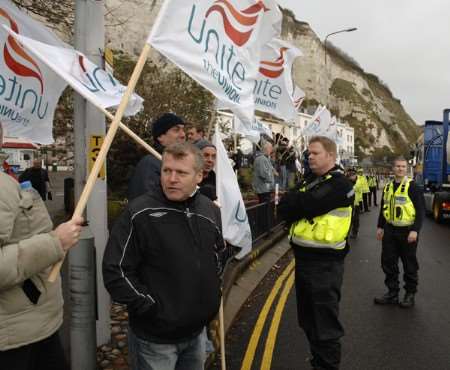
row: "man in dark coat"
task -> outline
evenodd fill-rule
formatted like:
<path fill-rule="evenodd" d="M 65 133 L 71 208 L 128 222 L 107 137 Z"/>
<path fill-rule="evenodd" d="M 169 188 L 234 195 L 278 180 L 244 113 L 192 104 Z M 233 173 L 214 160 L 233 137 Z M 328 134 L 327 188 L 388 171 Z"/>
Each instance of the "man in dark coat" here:
<path fill-rule="evenodd" d="M 161 166 L 161 161 L 152 155 L 148 154 L 142 158 L 136 167 L 129 183 L 127 197 L 129 201 L 145 193 L 152 188 L 159 185 Z M 159 153 L 163 152 L 164 148 L 174 143 L 180 143 L 185 141 L 184 120 L 172 113 L 165 113 L 153 122 L 152 129 L 152 135 L 155 143 L 154 147 Z"/>

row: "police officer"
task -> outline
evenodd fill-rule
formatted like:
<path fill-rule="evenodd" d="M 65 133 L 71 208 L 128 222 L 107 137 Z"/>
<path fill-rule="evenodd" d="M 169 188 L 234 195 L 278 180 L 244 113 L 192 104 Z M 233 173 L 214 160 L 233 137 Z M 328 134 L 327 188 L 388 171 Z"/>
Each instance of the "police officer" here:
<path fill-rule="evenodd" d="M 375 173 L 371 173 L 368 177 L 368 182 L 370 193 L 369 191 L 368 197 L 368 201 L 369 207 L 372 207 L 372 199 L 374 207 L 378 207 L 377 196 L 378 185 L 378 181 L 377 177 Z"/>
<path fill-rule="evenodd" d="M 362 201 L 363 209 L 360 210 L 363 212 L 370 212 L 369 203 L 369 198 L 370 190 L 367 177 L 364 173 L 362 169 L 361 168 L 358 172 L 362 186 L 363 190 L 363 199 Z"/>
<path fill-rule="evenodd" d="M 419 232 L 424 218 L 424 204 L 423 195 L 412 180 L 407 178 L 407 161 L 403 158 L 397 158 L 394 162 L 393 170 L 394 174 L 394 180 L 385 185 L 382 196 L 377 232 L 377 239 L 382 241 L 381 265 L 385 275 L 385 281 L 388 291 L 385 295 L 374 299 L 375 304 L 399 304 L 399 297 L 399 273 L 398 260 L 401 259 L 404 271 L 404 287 L 406 292 L 404 298 L 400 303 L 400 307 L 407 308 L 414 306 L 415 302 L 414 298 L 417 291 L 418 277 L 418 262 L 416 256 Z"/>
<path fill-rule="evenodd" d="M 354 205 L 352 215 L 352 223 L 351 227 L 350 238 L 354 239 L 357 237 L 359 230 L 359 225 L 360 209 L 359 205 L 362 200 L 363 190 L 362 192 L 361 182 L 358 182 L 358 177 L 355 169 L 351 168 L 347 170 L 346 175 L 353 185 L 354 193 L 355 191 L 354 200 Z"/>
<path fill-rule="evenodd" d="M 309 156 L 308 163 L 312 173 L 304 179 L 299 190 L 287 193 L 282 199 L 279 206 L 279 213 L 291 224 L 290 233 L 290 240 L 296 260 L 296 288 L 298 320 L 308 339 L 312 356 L 311 363 L 314 369 L 339 369 L 341 353 L 340 338 L 345 334 L 338 317 L 339 306 L 344 268 L 344 258 L 348 251 L 347 235 L 350 229 L 352 208 L 354 197 L 353 184 L 340 172 L 335 164 L 337 155 L 336 144 L 326 137 L 318 136 L 311 139 L 308 146 Z"/>

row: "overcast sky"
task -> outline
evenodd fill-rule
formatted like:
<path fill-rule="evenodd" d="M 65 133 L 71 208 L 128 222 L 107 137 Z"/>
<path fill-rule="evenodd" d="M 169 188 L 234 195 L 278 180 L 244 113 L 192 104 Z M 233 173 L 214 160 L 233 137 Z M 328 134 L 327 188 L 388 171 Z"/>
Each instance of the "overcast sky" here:
<path fill-rule="evenodd" d="M 328 39 L 355 59 L 365 71 L 376 75 L 389 86 L 395 97 L 400 99 L 406 110 L 419 125 L 428 119 L 442 120 L 442 110 L 450 107 L 450 0 L 382 0 L 372 1 L 350 0 L 277 0 L 281 6 L 293 10 L 298 20 L 308 22 L 322 41 L 328 33 L 351 27 L 357 27 L 358 31 L 335 35 Z"/>

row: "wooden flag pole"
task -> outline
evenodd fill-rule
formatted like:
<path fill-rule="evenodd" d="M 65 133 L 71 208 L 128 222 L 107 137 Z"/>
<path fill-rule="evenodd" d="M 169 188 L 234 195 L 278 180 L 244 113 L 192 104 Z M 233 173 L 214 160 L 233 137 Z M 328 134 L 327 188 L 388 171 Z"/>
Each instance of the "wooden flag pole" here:
<path fill-rule="evenodd" d="M 223 296 L 222 298 L 220 306 L 219 315 L 219 326 L 220 334 L 219 332 L 220 339 L 221 359 L 221 368 L 222 370 L 226 370 L 226 359 L 225 344 L 225 340 L 224 319 Z"/>
<path fill-rule="evenodd" d="M 226 365 L 225 358 L 226 360 L 225 345 L 225 338 L 224 321 L 223 298 L 222 296 L 219 312 L 219 337 L 220 341 L 221 363 L 221 369 L 226 370 Z M 216 162 L 216 183 L 220 183 L 222 178 L 222 174 L 219 167 Z M 219 126 L 217 121 L 214 128 L 215 136 L 216 141 L 221 140 Z M 221 204 L 223 200 L 221 196 L 220 192 L 218 192 L 218 197 L 217 201 Z M 216 144 L 217 146 L 217 142 L 213 142 Z"/>
<path fill-rule="evenodd" d="M 213 124 L 216 119 L 217 114 L 216 109 L 213 109 L 213 110 L 210 121 L 209 121 L 207 133 L 207 139 L 210 140 L 211 138 L 211 132 Z"/>
<path fill-rule="evenodd" d="M 105 160 L 110 147 L 119 127 L 122 117 L 141 74 L 149 53 L 151 49 L 149 44 L 146 43 L 142 51 L 121 101 L 101 148 L 92 170 L 75 209 L 73 217 L 81 217 L 85 209 L 89 197 L 92 191 L 103 164 Z M 54 265 L 48 279 L 49 282 L 55 282 L 63 263 L 63 259 Z"/>
<path fill-rule="evenodd" d="M 119 126 L 129 137 L 130 137 L 143 147 L 158 159 L 161 160 L 162 158 L 161 154 L 158 152 L 152 147 L 142 139 L 134 132 L 121 122 L 120 121 Z M 106 116 L 112 120 L 114 119 L 114 117 L 110 112 L 103 108 L 100 108 Z"/>

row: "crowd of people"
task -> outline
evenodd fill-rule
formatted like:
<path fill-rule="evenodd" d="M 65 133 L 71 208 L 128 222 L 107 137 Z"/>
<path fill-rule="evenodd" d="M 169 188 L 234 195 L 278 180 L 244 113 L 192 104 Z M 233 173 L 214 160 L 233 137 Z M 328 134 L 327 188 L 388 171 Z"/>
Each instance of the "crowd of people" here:
<path fill-rule="evenodd" d="M 203 129 L 172 113 L 167 113 L 153 121 L 152 132 L 155 149 L 163 156 L 161 161 L 150 155 L 144 156 L 137 164 L 129 181 L 127 206 L 112 228 L 103 258 L 103 279 L 112 299 L 127 306 L 129 317 L 129 358 L 132 369 L 201 370 L 204 365 L 208 341 L 206 328 L 219 311 L 223 271 L 232 254 L 232 247 L 223 241 L 214 169 L 217 149 L 205 136 Z M 406 175 L 407 161 L 398 157 L 393 164 L 394 178 L 384 184 L 375 172 L 364 173 L 361 169 L 338 166 L 336 144 L 328 138 L 318 135 L 310 140 L 306 151 L 300 157 L 284 140 L 262 141 L 253 161 L 253 187 L 260 203 L 272 202 L 276 182 L 283 193 L 277 210 L 289 227 L 289 239 L 294 253 L 298 323 L 305 333 L 310 346 L 312 368 L 317 369 L 339 369 L 341 354 L 340 338 L 345 334 L 339 318 L 339 306 L 344 270 L 344 259 L 350 249 L 350 240 L 358 237 L 360 215 L 380 207 L 376 235 L 382 242 L 381 264 L 386 277 L 387 294 L 373 299 L 376 304 L 398 304 L 405 309 L 413 306 L 418 283 L 417 242 L 424 215 L 422 194 Z M 20 370 L 67 369 L 58 333 L 62 320 L 61 282 L 47 283 L 48 270 L 78 242 L 84 220 L 76 217 L 54 229 L 43 201 L 48 195 L 48 175 L 36 164 L 18 180 L 4 172 L 0 174 L 0 365 Z M 404 264 L 405 296 L 399 301 L 398 259 Z M 382 187 L 382 197 L 378 200 L 377 193 Z"/>

